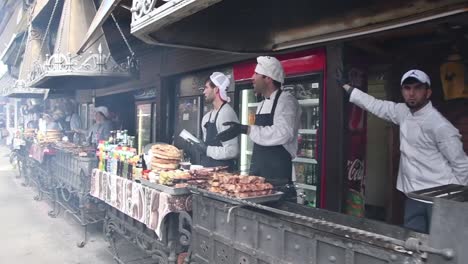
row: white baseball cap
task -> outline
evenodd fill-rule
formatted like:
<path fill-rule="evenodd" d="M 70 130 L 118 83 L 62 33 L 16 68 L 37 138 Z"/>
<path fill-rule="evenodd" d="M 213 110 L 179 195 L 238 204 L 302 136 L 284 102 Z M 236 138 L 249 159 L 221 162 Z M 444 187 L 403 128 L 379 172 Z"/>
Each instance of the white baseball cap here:
<path fill-rule="evenodd" d="M 431 84 L 429 76 L 421 70 L 414 69 L 406 72 L 401 79 L 401 85 L 403 85 L 403 82 L 408 78 L 414 78 L 418 80 L 422 83 L 425 83 L 429 85 L 430 86 Z"/>
<path fill-rule="evenodd" d="M 276 81 L 281 82 L 279 83 L 284 83 L 284 76 L 285 76 L 283 68 L 281 64 L 275 57 L 267 56 L 261 56 L 257 57 L 257 65 L 255 69 L 255 72 L 269 77 Z"/>
<path fill-rule="evenodd" d="M 109 116 L 108 108 L 104 106 L 98 106 L 100 107 L 95 107 L 94 109 L 95 113 L 98 112 L 102 113 L 107 119 Z"/>
<path fill-rule="evenodd" d="M 210 75 L 210 79 L 213 83 L 213 84 L 219 88 L 219 92 L 221 99 L 229 103 L 230 101 L 230 99 L 227 94 L 227 90 L 230 84 L 230 82 L 229 77 L 228 77 L 224 74 L 220 72 L 214 72 Z"/>

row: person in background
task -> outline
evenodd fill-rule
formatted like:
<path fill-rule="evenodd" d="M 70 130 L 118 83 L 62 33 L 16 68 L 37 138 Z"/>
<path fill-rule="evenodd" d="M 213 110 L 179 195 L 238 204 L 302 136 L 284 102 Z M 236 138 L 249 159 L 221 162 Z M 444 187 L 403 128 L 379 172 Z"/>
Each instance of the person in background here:
<path fill-rule="evenodd" d="M 81 129 L 81 122 L 80 118 L 76 112 L 76 104 L 72 101 L 70 101 L 65 107 L 65 115 L 64 122 L 63 126 L 65 131 L 71 133 L 68 133 L 71 138 L 69 139 L 73 142 L 76 142 L 78 138 L 77 131 L 78 133 Z"/>
<path fill-rule="evenodd" d="M 396 103 L 388 101 L 379 100 L 351 86 L 341 79 L 337 80 L 350 96 L 350 101 L 361 108 L 383 119 L 400 126 L 400 149 L 401 153 L 397 183 L 397 189 L 405 194 L 424 189 L 450 184 L 468 185 L 468 158 L 463 149 L 458 130 L 432 106 L 430 99 L 432 92 L 430 79 L 428 75 L 422 71 L 414 69 L 407 72 L 402 76 L 400 84 L 404 103 Z M 432 210 L 432 205 L 424 202 L 407 197 L 405 202 L 404 217 L 404 226 L 415 231 L 428 233 L 429 229 Z"/>
<path fill-rule="evenodd" d="M 81 122 L 80 118 L 76 112 L 77 106 L 76 108 L 76 104 L 73 102 L 71 101 L 66 105 L 65 110 L 65 122 L 64 129 L 68 131 L 79 131 L 81 128 Z"/>
<path fill-rule="evenodd" d="M 231 171 L 235 169 L 235 160 L 239 153 L 239 149 L 238 136 L 223 142 L 215 137 L 220 133 L 230 127 L 222 124 L 228 122 L 239 122 L 238 118 L 235 112 L 229 104 L 230 100 L 227 93 L 230 82 L 229 78 L 221 72 L 215 72 L 206 80 L 204 90 L 205 102 L 212 105 L 213 109 L 204 116 L 201 123 L 203 138 L 200 143 L 193 144 L 201 154 L 201 165 L 206 167 L 223 166 L 228 166 Z"/>
<path fill-rule="evenodd" d="M 80 133 L 86 133 L 86 142 L 96 146 L 101 140 L 108 140 L 110 136 L 113 129 L 112 121 L 109 118 L 109 113 L 108 108 L 104 106 L 94 107 L 95 117 L 95 122 L 88 131 L 79 130 Z"/>
<path fill-rule="evenodd" d="M 47 113 L 43 113 L 42 122 L 42 124 L 39 129 L 43 132 L 45 133 L 46 131 L 53 130 L 62 130 L 62 128 L 60 124 L 55 120 L 51 114 Z"/>
<path fill-rule="evenodd" d="M 296 156 L 298 144 L 297 143 L 299 123 L 300 123 L 301 109 L 297 100 L 293 95 L 287 92 L 283 92 L 281 88 L 284 81 L 284 71 L 282 65 L 276 58 L 268 56 L 261 56 L 257 58 L 257 64 L 252 77 L 253 81 L 254 93 L 263 95 L 264 99 L 257 108 L 254 125 L 243 125 L 236 122 L 230 122 L 223 124 L 231 127 L 218 135 L 218 139 L 224 141 L 239 135 L 240 134 L 247 134 L 254 144 L 249 175 L 264 176 L 267 181 L 276 186 L 283 187 L 287 198 L 295 198 L 295 192 L 294 188 L 288 188 L 292 182 L 292 161 Z"/>

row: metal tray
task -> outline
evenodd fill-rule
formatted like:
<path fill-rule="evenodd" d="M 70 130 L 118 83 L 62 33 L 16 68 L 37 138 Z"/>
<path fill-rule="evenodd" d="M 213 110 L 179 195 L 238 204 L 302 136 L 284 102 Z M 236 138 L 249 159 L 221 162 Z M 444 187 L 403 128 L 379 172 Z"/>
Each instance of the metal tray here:
<path fill-rule="evenodd" d="M 456 201 L 464 202 L 468 201 L 468 187 L 466 186 L 451 184 L 420 190 L 406 194 L 411 198 L 428 202 L 433 202 L 435 198 L 439 198 L 451 200 Z"/>
<path fill-rule="evenodd" d="M 269 195 L 260 196 L 244 198 L 239 198 L 231 197 L 211 192 L 210 192 L 206 190 L 197 188 L 189 187 L 192 192 L 198 194 L 200 194 L 206 197 L 217 200 L 227 203 L 239 205 L 242 204 L 242 201 L 245 201 L 259 204 L 271 202 L 280 200 L 282 196 L 285 193 L 279 191 Z"/>
<path fill-rule="evenodd" d="M 143 179 L 141 179 L 139 180 L 141 184 L 154 189 L 164 192 L 168 194 L 176 196 L 181 195 L 186 195 L 191 193 L 191 191 L 187 188 L 177 188 L 160 184 L 151 182 L 147 180 Z"/>

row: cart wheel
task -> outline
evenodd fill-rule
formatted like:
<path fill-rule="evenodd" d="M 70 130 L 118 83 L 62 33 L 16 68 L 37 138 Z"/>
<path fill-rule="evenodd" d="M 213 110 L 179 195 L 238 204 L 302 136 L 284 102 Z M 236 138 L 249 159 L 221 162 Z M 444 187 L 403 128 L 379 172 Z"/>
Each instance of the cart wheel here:
<path fill-rule="evenodd" d="M 82 242 L 78 242 L 77 245 L 78 248 L 83 248 L 86 244 L 86 242 L 84 241 L 80 241 Z"/>
<path fill-rule="evenodd" d="M 48 216 L 52 218 L 56 218 L 58 214 L 53 210 L 52 210 L 48 212 Z"/>

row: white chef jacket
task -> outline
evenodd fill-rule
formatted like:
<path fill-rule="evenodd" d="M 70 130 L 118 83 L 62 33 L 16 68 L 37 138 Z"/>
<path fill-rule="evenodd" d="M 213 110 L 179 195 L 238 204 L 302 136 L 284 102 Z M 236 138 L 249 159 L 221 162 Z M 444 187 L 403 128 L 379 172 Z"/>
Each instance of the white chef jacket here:
<path fill-rule="evenodd" d="M 292 159 L 296 158 L 298 144 L 297 140 L 301 114 L 302 111 L 297 99 L 293 95 L 288 92 L 283 91 L 278 100 L 273 120 L 273 125 L 263 127 L 261 126 L 251 125 L 249 136 L 254 143 L 263 146 L 270 146 L 283 145 L 286 150 L 291 154 Z M 267 114 L 271 113 L 274 101 L 278 90 L 277 90 L 271 94 L 270 98 L 265 98 L 257 108 L 257 114 Z"/>
<path fill-rule="evenodd" d="M 219 133 L 229 128 L 231 126 L 223 126 L 222 124 L 226 122 L 239 122 L 238 118 L 235 112 L 230 105 L 226 103 L 220 110 L 213 110 L 207 113 L 203 118 L 201 124 L 203 135 L 203 140 L 206 141 L 206 130 L 205 125 L 210 117 L 211 116 L 210 122 L 214 122 L 216 115 L 219 111 L 218 117 L 216 123 L 218 133 Z M 222 143 L 223 146 L 207 146 L 207 156 L 212 158 L 216 160 L 224 160 L 233 159 L 237 157 L 239 153 L 239 149 L 238 136 L 232 139 Z"/>
<path fill-rule="evenodd" d="M 79 116 L 75 113 L 74 113 L 71 115 L 66 117 L 65 121 L 70 123 L 70 130 L 72 131 L 76 131 L 80 129 L 81 129 L 81 121 Z"/>
<path fill-rule="evenodd" d="M 375 99 L 375 98 L 357 89 L 353 89 L 350 98 L 351 102 L 381 118 L 400 126 L 400 149 L 401 153 L 397 185 L 397 189 L 405 193 L 416 191 L 423 189 L 435 187 L 447 184 L 457 184 L 468 185 L 468 156 L 464 153 L 459 131 L 432 106 L 431 102 L 415 113 L 411 113 L 409 108 L 403 103 L 397 103 Z"/>

